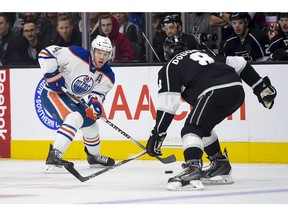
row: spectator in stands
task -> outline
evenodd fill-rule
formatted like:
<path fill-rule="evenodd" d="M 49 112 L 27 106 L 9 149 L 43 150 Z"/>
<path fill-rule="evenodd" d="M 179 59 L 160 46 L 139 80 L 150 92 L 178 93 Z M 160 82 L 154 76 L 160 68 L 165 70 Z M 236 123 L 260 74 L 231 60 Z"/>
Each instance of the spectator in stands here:
<path fill-rule="evenodd" d="M 73 26 L 74 29 L 78 29 L 79 32 L 79 23 L 81 19 L 81 17 L 79 13 L 75 12 L 58 12 L 57 14 L 58 18 L 59 16 L 63 16 L 65 17 L 70 16 L 72 20 Z"/>
<path fill-rule="evenodd" d="M 43 38 L 47 38 L 47 40 L 51 40 L 52 42 L 52 37 L 49 33 L 49 27 L 47 22 L 41 15 L 41 13 L 37 12 L 23 12 L 25 13 L 20 13 L 18 14 L 18 18 L 15 22 L 14 27 L 14 31 L 18 33 L 20 35 L 22 35 L 23 31 L 23 25 L 25 21 L 32 21 L 36 23 L 37 30 L 37 34 Z"/>
<path fill-rule="evenodd" d="M 136 25 L 139 32 L 144 31 L 145 31 L 145 13 L 141 12 L 129 12 L 128 15 L 129 18 L 128 21 Z"/>
<path fill-rule="evenodd" d="M 265 46 L 268 46 L 269 40 L 266 34 L 262 30 L 258 29 L 249 28 L 248 26 L 251 19 L 249 14 L 244 12 L 239 13 L 232 13 L 230 16 L 230 21 L 234 32 L 228 38 L 224 44 L 223 49 L 224 47 L 224 56 L 242 56 L 248 61 L 260 61 L 267 60 L 268 56 L 268 53 L 265 53 Z"/>
<path fill-rule="evenodd" d="M 58 33 L 56 37 L 53 41 L 52 44 L 55 45 L 62 46 L 66 47 L 74 45 L 78 46 L 82 46 L 82 36 L 79 30 L 74 28 L 72 18 L 69 16 L 71 15 L 58 15 L 57 22 L 57 29 Z"/>
<path fill-rule="evenodd" d="M 47 34 L 50 35 L 49 38 L 52 44 L 53 39 L 57 36 L 57 20 L 58 16 L 57 12 L 48 12 L 44 14 L 45 19 L 47 23 Z"/>
<path fill-rule="evenodd" d="M 132 62 L 137 59 L 136 58 L 134 51 L 130 42 L 128 38 L 125 34 L 119 32 L 119 25 L 116 19 L 113 15 L 109 14 L 103 14 L 105 15 L 100 15 L 99 19 L 100 33 L 103 36 L 108 36 L 111 41 L 114 48 L 114 57 L 111 63 L 128 62 Z"/>
<path fill-rule="evenodd" d="M 163 48 L 163 44 L 166 38 L 167 37 L 162 25 L 163 23 L 164 17 L 170 13 L 164 13 L 154 12 L 150 15 L 152 15 L 152 39 L 153 37 L 152 46 L 154 50 L 153 53 L 153 62 L 166 62 L 166 60 L 164 57 Z M 151 48 L 150 45 L 149 48 Z M 154 52 L 155 50 L 155 54 Z"/>
<path fill-rule="evenodd" d="M 11 30 L 9 20 L 6 14 L 4 13 L 0 13 L 0 66 L 21 65 L 22 63 L 21 58 L 20 39 L 19 35 Z"/>
<path fill-rule="evenodd" d="M 111 13 L 116 19 L 119 25 L 119 32 L 120 32 L 126 35 L 130 41 L 134 51 L 137 60 L 144 60 L 143 51 L 143 44 L 142 37 L 138 31 L 138 29 L 136 25 L 128 21 L 128 13 L 120 12 L 115 12 Z"/>
<path fill-rule="evenodd" d="M 180 35 L 183 41 L 188 49 L 206 49 L 207 47 L 202 43 L 201 42 L 198 37 L 197 37 L 193 34 L 184 33 L 183 30 L 182 26 L 182 22 L 181 17 L 177 14 L 170 14 L 166 16 L 165 17 L 163 21 L 162 27 L 164 30 L 166 34 L 166 37 L 170 37 L 176 35 Z"/>
<path fill-rule="evenodd" d="M 90 32 L 90 42 L 92 42 L 96 37 L 96 36 L 100 34 L 99 27 L 99 14 L 101 13 L 97 12 L 90 12 L 89 15 Z M 82 27 L 83 23 L 81 19 L 78 24 L 79 31 L 82 32 L 83 26 Z"/>
<path fill-rule="evenodd" d="M 16 20 L 16 17 L 17 13 L 13 12 L 4 12 L 4 14 L 8 17 L 9 23 L 10 28 L 12 28 Z"/>
<path fill-rule="evenodd" d="M 279 13 L 278 16 L 278 22 L 280 26 L 280 28 L 278 34 L 273 37 L 270 41 L 269 48 L 269 50 L 272 54 L 270 56 L 272 60 L 277 61 L 288 61 L 288 12 L 286 13 Z"/>
<path fill-rule="evenodd" d="M 23 37 L 21 47 L 22 50 L 23 48 L 22 56 L 23 54 L 23 64 L 28 65 L 39 65 L 37 57 L 40 51 L 44 48 L 50 45 L 50 41 L 46 40 L 45 38 L 41 38 L 37 33 L 36 23 L 32 21 L 25 21 L 24 25 L 23 26 Z"/>
<path fill-rule="evenodd" d="M 163 44 L 167 36 L 168 37 L 169 37 L 177 35 L 181 36 L 182 39 L 188 49 L 198 49 L 196 50 L 203 49 L 208 49 L 205 45 L 205 44 L 200 41 L 199 38 L 192 34 L 184 33 L 182 29 L 182 21 L 180 15 L 175 13 L 176 14 L 169 14 L 165 16 L 161 26 L 165 33 L 163 37 L 163 39 L 161 48 L 163 49 L 158 48 L 159 55 L 161 59 L 164 57 Z"/>
<path fill-rule="evenodd" d="M 134 42 L 138 43 L 138 33 L 137 26 L 134 24 L 130 22 L 128 22 L 128 13 L 122 12 L 115 12 L 111 13 L 116 19 L 119 25 L 119 32 L 123 33 L 124 34 L 128 37 L 131 42 Z"/>
<path fill-rule="evenodd" d="M 278 34 L 279 28 L 279 23 L 277 22 L 278 20 L 277 13 L 273 12 L 268 12 L 270 13 L 264 13 L 264 25 L 262 29 L 266 34 L 268 36 L 269 40 L 273 39 L 271 38 Z"/>

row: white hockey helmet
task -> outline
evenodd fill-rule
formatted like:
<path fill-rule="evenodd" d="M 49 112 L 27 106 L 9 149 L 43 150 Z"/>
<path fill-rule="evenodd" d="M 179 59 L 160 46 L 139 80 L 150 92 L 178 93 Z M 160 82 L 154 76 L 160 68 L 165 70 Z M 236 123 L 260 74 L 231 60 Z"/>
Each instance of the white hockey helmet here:
<path fill-rule="evenodd" d="M 94 59 L 94 54 L 93 54 L 95 49 L 97 49 L 105 51 L 110 52 L 110 54 L 107 60 L 108 61 L 112 57 L 113 49 L 112 44 L 109 38 L 104 36 L 98 35 L 97 36 L 92 42 L 91 45 L 91 53 Z"/>

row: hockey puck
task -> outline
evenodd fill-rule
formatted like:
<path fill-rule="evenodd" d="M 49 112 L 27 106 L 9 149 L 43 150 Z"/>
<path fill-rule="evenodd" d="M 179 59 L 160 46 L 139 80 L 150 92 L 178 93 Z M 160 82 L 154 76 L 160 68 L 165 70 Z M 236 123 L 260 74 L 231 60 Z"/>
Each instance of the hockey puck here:
<path fill-rule="evenodd" d="M 171 170 L 167 170 L 166 172 L 165 170 L 165 174 L 172 174 L 174 172 Z"/>

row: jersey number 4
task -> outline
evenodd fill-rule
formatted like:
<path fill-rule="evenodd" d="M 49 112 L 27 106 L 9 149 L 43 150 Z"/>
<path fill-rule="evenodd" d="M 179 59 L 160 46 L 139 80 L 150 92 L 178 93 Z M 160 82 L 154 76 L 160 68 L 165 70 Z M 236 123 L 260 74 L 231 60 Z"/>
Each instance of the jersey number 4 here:
<path fill-rule="evenodd" d="M 207 65 L 213 63 L 214 63 L 214 59 L 209 56 L 208 54 L 197 51 L 196 51 L 190 55 L 190 59 L 191 59 L 198 62 L 199 64 L 205 66 L 203 65 Z"/>

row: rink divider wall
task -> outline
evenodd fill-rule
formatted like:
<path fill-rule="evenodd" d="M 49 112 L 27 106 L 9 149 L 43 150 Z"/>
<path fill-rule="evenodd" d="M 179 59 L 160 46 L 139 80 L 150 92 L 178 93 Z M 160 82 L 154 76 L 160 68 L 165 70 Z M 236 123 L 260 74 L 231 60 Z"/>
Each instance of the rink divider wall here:
<path fill-rule="evenodd" d="M 221 143 L 222 150 L 226 145 L 228 149 L 229 157 L 233 162 L 254 163 L 288 163 L 288 117 L 287 112 L 288 102 L 287 98 L 288 94 L 288 65 L 282 64 L 253 65 L 261 76 L 268 76 L 277 89 L 278 93 L 273 109 L 269 110 L 261 106 L 249 86 L 243 83 L 246 95 L 245 103 L 232 115 L 215 128 Z M 10 78 L 9 82 L 10 90 L 5 96 L 10 95 L 11 111 L 10 115 L 11 121 L 10 148 L 6 148 L 5 153 L 13 159 L 45 159 L 48 152 L 49 143 L 53 141 L 58 126 L 42 107 L 39 98 L 44 82 L 39 68 L 27 68 L 23 69 L 11 68 L 9 72 Z M 116 79 L 115 85 L 106 98 L 103 115 L 129 135 L 145 145 L 155 121 L 155 111 L 157 107 L 157 76 L 160 66 L 131 66 L 127 67 L 112 67 L 115 73 Z M 128 156 L 143 151 L 138 146 L 134 144 L 117 131 L 99 119 L 101 146 L 101 151 L 120 160 L 124 159 Z M 184 101 L 180 106 L 170 127 L 163 148 L 165 156 L 174 153 L 178 160 L 183 160 L 180 132 L 190 108 Z M 80 130 L 76 135 L 72 145 L 64 155 L 64 157 L 77 160 L 85 159 L 83 148 L 82 135 Z M 150 156 L 146 155 L 140 159 L 151 160 Z M 9 117 L 5 113 L 5 118 Z M 3 143 L 1 140 L 1 148 Z"/>
<path fill-rule="evenodd" d="M 227 148 L 229 160 L 234 163 L 267 163 L 276 164 L 283 163 L 288 164 L 288 159 L 287 155 L 288 149 L 288 143 L 275 143 L 259 142 L 255 143 L 241 142 L 235 142 L 233 143 L 225 142 L 221 144 L 222 149 Z M 11 150 L 12 148 L 11 157 L 14 159 L 41 160 L 45 160 L 48 154 L 49 144 L 53 141 L 12 141 Z M 140 152 L 143 150 L 130 141 L 103 141 L 101 144 L 101 152 L 112 157 L 117 160 L 122 160 Z M 86 155 L 84 152 L 84 145 L 82 141 L 73 141 L 71 145 L 63 157 L 68 160 L 86 160 Z M 182 147 L 163 147 L 163 156 L 167 156 L 174 153 L 178 161 L 184 161 Z M 138 159 L 143 160 L 156 160 L 147 154 Z M 141 145 L 146 145 L 145 141 L 140 141 Z M 208 162 L 205 154 L 203 162 Z"/>

